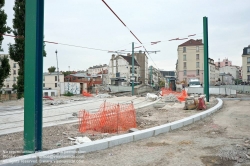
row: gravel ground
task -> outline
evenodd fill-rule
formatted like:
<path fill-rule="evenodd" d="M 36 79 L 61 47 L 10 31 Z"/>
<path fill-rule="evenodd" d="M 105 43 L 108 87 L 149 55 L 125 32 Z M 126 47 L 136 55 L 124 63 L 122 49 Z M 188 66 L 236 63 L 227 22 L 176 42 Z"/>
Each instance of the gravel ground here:
<path fill-rule="evenodd" d="M 247 155 L 250 156 L 250 122 L 249 124 L 250 116 L 250 101 L 224 101 L 224 105 L 222 109 L 216 113 L 206 118 L 205 119 L 171 132 L 146 139 L 118 146 L 108 149 L 90 153 L 79 156 L 81 163 L 74 163 L 75 161 L 71 159 L 64 160 L 60 160 L 60 163 L 54 164 L 39 164 L 45 166 L 63 166 L 69 164 L 63 164 L 63 162 L 71 161 L 76 166 L 88 165 L 95 166 L 100 166 L 104 165 L 111 166 L 123 165 L 138 166 L 188 166 L 190 165 L 195 166 L 234 166 L 232 165 L 241 166 L 250 166 L 250 157 L 248 160 Z"/>
<path fill-rule="evenodd" d="M 92 141 L 112 136 L 117 135 L 117 133 L 109 134 L 95 132 L 81 133 L 78 132 L 78 124 L 72 123 L 74 124 L 67 124 L 50 127 L 45 127 L 43 131 L 43 150 L 49 150 L 67 146 L 73 145 L 73 142 L 68 139 L 68 137 L 75 137 L 86 136 L 92 140 Z M 183 110 L 182 107 L 178 108 L 163 110 L 158 109 L 160 104 L 155 104 L 155 105 L 139 109 L 136 110 L 137 125 L 140 130 L 172 122 L 192 115 L 201 112 L 196 110 Z M 23 132 L 16 133 L 5 135 L 0 136 L 0 160 L 21 155 L 23 154 L 21 152 L 23 148 Z M 11 155 L 4 155 L 4 151 L 20 151 L 20 153 L 16 152 Z M 209 108 L 215 105 L 217 102 L 214 97 L 210 103 Z M 170 102 L 165 104 L 169 105 L 173 105 L 174 103 Z M 164 106 L 164 102 L 160 102 L 162 106 Z M 119 132 L 119 134 L 123 134 L 127 132 Z"/>

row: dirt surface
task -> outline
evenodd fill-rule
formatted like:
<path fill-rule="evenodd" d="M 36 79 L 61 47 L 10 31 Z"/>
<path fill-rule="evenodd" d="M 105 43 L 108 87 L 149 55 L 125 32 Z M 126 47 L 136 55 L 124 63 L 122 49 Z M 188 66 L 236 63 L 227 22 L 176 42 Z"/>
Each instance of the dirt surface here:
<path fill-rule="evenodd" d="M 201 111 L 193 110 L 183 110 L 183 106 L 179 103 L 180 104 L 176 103 L 177 107 L 170 109 L 165 109 L 161 110 L 160 107 L 167 105 L 173 105 L 173 102 L 163 103 L 165 102 L 160 102 L 160 105 L 158 104 L 136 110 L 137 125 L 140 130 L 168 123 L 196 114 Z M 45 127 L 43 131 L 43 150 L 48 150 L 74 145 L 74 141 L 70 141 L 68 138 L 88 136 L 92 141 L 96 140 L 117 135 L 117 133 L 110 134 L 106 133 L 100 133 L 91 131 L 87 133 L 78 133 L 78 124 L 74 123 L 72 124 L 67 124 L 50 127 Z M 23 143 L 23 132 L 16 133 L 5 135 L 0 136 L 0 160 L 22 155 Z M 210 103 L 209 108 L 215 105 L 217 102 L 214 97 Z M 15 154 L 5 154 L 4 150 L 5 151 L 13 151 Z M 123 134 L 128 132 L 127 131 L 119 131 L 118 135 L 119 134 Z"/>
<path fill-rule="evenodd" d="M 202 120 L 190 125 L 171 132 L 146 139 L 118 146 L 108 149 L 86 154 L 79 156 L 81 159 L 80 163 L 76 163 L 71 159 L 74 165 L 79 166 L 85 165 L 98 166 L 102 165 L 115 166 L 120 165 L 159 166 L 185 166 L 189 165 L 196 166 L 231 166 L 235 165 L 248 166 L 250 165 L 250 157 L 248 160 L 247 156 L 250 156 L 250 101 L 242 101 L 236 100 L 234 101 L 224 101 L 223 109 L 212 115 Z M 51 165 L 55 166 L 68 165 L 62 163 L 70 161 L 70 159 L 65 160 L 60 160 L 61 164 L 40 164 L 43 165 Z"/>

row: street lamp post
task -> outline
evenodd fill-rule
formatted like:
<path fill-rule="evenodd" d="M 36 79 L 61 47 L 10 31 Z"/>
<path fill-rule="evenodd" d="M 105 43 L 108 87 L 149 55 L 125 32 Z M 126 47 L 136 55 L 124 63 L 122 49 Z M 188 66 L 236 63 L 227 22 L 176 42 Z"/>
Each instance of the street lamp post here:
<path fill-rule="evenodd" d="M 56 49 L 55 53 L 56 53 L 57 67 L 58 77 L 57 82 L 58 80 L 57 87 L 59 87 L 59 82 L 60 84 L 59 80 L 60 82 L 59 78 L 59 74 L 58 61 L 57 53 L 58 53 Z M 58 94 L 58 96 L 59 96 L 59 95 Z"/>

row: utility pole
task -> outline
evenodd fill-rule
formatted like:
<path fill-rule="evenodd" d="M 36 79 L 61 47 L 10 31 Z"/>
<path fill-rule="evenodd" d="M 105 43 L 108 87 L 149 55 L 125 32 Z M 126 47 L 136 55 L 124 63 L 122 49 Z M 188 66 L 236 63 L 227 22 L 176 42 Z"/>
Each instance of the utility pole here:
<path fill-rule="evenodd" d="M 152 86 L 152 64 L 150 67 L 150 72 L 151 84 L 151 88 Z"/>
<path fill-rule="evenodd" d="M 203 32 L 204 48 L 204 94 L 206 94 L 206 101 L 209 102 L 209 74 L 208 57 L 209 57 L 208 54 L 208 21 L 207 17 L 203 17 Z"/>
<path fill-rule="evenodd" d="M 134 74 L 134 42 L 132 42 L 132 97 L 134 94 L 134 79 L 135 81 Z"/>

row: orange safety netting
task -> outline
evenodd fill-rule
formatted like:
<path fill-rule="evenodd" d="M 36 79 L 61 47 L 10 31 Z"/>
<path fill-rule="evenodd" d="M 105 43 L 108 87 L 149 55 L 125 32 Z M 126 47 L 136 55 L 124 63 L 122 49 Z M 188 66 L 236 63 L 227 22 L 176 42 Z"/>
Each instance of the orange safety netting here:
<path fill-rule="evenodd" d="M 162 96 L 171 94 L 175 95 L 178 99 L 180 101 L 185 101 L 185 100 L 188 96 L 186 90 L 182 90 L 181 94 L 180 92 L 173 91 L 170 89 L 162 88 L 161 90 L 161 94 Z"/>
<path fill-rule="evenodd" d="M 131 128 L 136 128 L 136 116 L 134 106 L 131 102 L 131 104 L 115 104 L 104 102 L 100 107 L 98 112 L 96 113 L 90 113 L 84 110 L 80 111 L 79 114 L 79 132 L 85 132 L 90 130 L 100 132 L 107 133 L 111 133 L 121 131 L 126 131 L 130 129 Z"/>
<path fill-rule="evenodd" d="M 88 97 L 92 97 L 93 95 L 87 92 L 83 91 L 82 90 L 82 95 Z"/>

